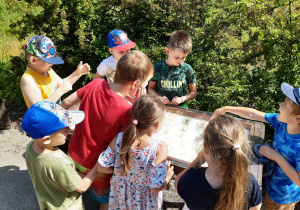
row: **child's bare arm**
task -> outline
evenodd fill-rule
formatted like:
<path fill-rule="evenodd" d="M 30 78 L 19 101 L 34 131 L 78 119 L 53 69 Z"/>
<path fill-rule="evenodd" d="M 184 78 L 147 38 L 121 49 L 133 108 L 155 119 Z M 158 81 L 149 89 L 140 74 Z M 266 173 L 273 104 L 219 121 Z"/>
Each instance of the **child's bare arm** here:
<path fill-rule="evenodd" d="M 73 93 L 72 94 L 62 101 L 61 106 L 66 109 L 68 109 L 74 105 L 78 103 L 80 103 L 81 100 L 80 99 L 77 94 L 77 91 Z"/>
<path fill-rule="evenodd" d="M 76 70 L 70 75 L 66 78 L 63 80 L 68 80 L 72 85 L 83 75 L 88 74 L 90 72 L 90 68 L 89 64 L 85 63 L 86 64 L 82 64 L 82 61 L 80 61 L 79 65 L 78 65 Z"/>
<path fill-rule="evenodd" d="M 169 99 L 165 96 L 159 96 L 157 92 L 156 91 L 156 85 L 157 81 L 149 81 L 148 90 L 149 92 L 154 94 L 154 95 L 158 96 L 163 103 L 164 104 L 168 104 L 170 103 Z"/>
<path fill-rule="evenodd" d="M 95 163 L 95 165 L 91 171 L 85 176 L 83 177 L 81 182 L 76 190 L 77 192 L 82 193 L 86 191 L 88 189 L 95 179 L 98 173 L 97 170 L 97 166 Z"/>
<path fill-rule="evenodd" d="M 235 107 L 229 106 L 225 106 L 223 107 L 218 109 L 214 111 L 213 115 L 211 116 L 213 117 L 217 115 L 224 114 L 227 112 L 229 112 L 236 115 L 240 116 L 247 119 L 259 121 L 264 122 L 266 122 L 265 117 L 265 113 L 252 108 L 242 107 Z"/>
<path fill-rule="evenodd" d="M 108 167 L 108 168 L 101 166 L 97 161 L 97 171 L 101 173 L 108 174 L 112 174 L 114 171 L 114 167 Z"/>
<path fill-rule="evenodd" d="M 180 97 L 177 96 L 173 98 L 171 102 L 170 103 L 170 104 L 177 105 L 183 103 L 192 99 L 196 97 L 197 93 L 197 88 L 195 83 L 191 84 L 188 84 L 189 92 L 189 93 L 184 96 Z"/>
<path fill-rule="evenodd" d="M 93 81 L 94 80 L 98 78 L 102 78 L 104 76 L 101 75 L 97 72 L 96 72 L 93 77 Z"/>
<path fill-rule="evenodd" d="M 261 203 L 256 206 L 250 208 L 249 210 L 260 210 L 261 209 L 262 203 Z"/>
<path fill-rule="evenodd" d="M 300 187 L 300 172 L 299 172 L 286 160 L 284 156 L 283 156 L 275 150 L 269 147 L 265 146 L 261 146 L 259 150 L 259 153 L 263 155 L 269 159 L 274 160 L 280 167 L 289 178 L 299 187 Z"/>
<path fill-rule="evenodd" d="M 112 174 L 114 172 L 114 168 L 113 167 L 109 167 L 107 168 L 100 165 L 98 161 L 97 163 L 97 171 L 101 173 L 110 174 Z M 109 145 L 110 148 L 112 152 L 113 151 L 115 150 L 116 142 L 118 138 L 118 134 L 112 141 Z"/>
<path fill-rule="evenodd" d="M 40 101 L 43 101 L 42 94 L 35 81 L 31 76 L 24 76 L 21 81 L 21 88 L 24 95 L 24 96 L 28 102 L 29 107 L 30 106 Z M 44 99 L 46 101 L 50 101 L 54 103 L 60 99 L 62 95 L 72 89 L 72 85 L 70 82 L 66 81 L 64 81 L 57 90 L 55 90 L 48 98 Z"/>
<path fill-rule="evenodd" d="M 163 163 L 167 160 L 168 148 L 167 144 L 163 141 L 161 141 L 158 147 L 156 152 L 156 156 L 154 161 L 155 165 L 157 165 Z M 167 184 L 168 184 L 174 173 L 174 166 L 170 166 L 170 162 L 168 160 L 167 163 L 167 174 L 166 179 L 163 185 L 159 188 L 151 188 L 151 189 L 153 193 L 157 193 L 165 188 Z"/>

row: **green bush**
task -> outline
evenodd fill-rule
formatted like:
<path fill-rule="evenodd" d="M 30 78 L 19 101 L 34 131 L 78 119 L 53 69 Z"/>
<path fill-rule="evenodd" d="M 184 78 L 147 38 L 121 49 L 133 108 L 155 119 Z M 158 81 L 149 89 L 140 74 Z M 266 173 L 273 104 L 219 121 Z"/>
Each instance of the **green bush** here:
<path fill-rule="evenodd" d="M 217 108 L 225 105 L 244 106 L 252 107 L 265 112 L 277 112 L 279 102 L 285 99 L 280 90 L 280 83 L 285 82 L 295 86 L 299 86 L 300 32 L 299 18 L 300 12 L 300 1 L 271 1 L 260 0 L 254 1 L 240 1 L 220 0 L 216 1 L 200 0 L 180 0 L 153 0 L 149 1 L 133 0 L 115 0 L 111 1 L 103 0 L 75 0 L 71 1 L 63 0 L 37 1 L 26 0 L 30 6 L 24 10 L 27 14 L 22 19 L 10 25 L 13 34 L 17 34 L 21 39 L 32 33 L 36 34 L 45 35 L 52 39 L 57 47 L 58 54 L 67 62 L 63 65 L 55 66 L 55 70 L 62 78 L 74 71 L 79 61 L 88 62 L 91 66 L 94 74 L 99 63 L 109 55 L 106 40 L 107 34 L 117 27 L 127 32 L 130 38 L 137 43 L 136 49 L 143 51 L 154 63 L 166 58 L 165 50 L 170 32 L 181 29 L 187 30 L 191 34 L 193 41 L 193 50 L 188 56 L 186 61 L 193 67 L 196 75 L 198 93 L 196 98 L 189 102 L 189 106 L 196 109 L 212 112 Z M 6 93 L 0 94 L 7 99 L 17 101 L 18 94 L 14 93 L 15 89 L 10 86 L 3 86 Z M 24 71 L 19 71 L 18 74 L 11 74 L 13 66 L 6 63 L 1 67 L 3 74 L 13 76 L 16 81 Z M 75 84 L 74 90 L 90 81 L 90 77 L 85 77 Z M 1 77 L 1 82 L 8 79 L 8 77 Z"/>

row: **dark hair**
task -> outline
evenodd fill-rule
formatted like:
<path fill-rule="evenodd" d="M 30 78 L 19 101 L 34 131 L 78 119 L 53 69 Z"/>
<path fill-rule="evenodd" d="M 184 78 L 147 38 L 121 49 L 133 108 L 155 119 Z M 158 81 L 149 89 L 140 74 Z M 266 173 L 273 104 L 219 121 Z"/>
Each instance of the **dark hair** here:
<path fill-rule="evenodd" d="M 142 82 L 144 82 L 149 75 L 153 75 L 154 74 L 154 70 L 153 65 L 149 58 L 143 53 L 141 51 L 135 50 L 130 52 L 129 52 L 122 56 L 118 62 L 117 64 L 115 78 L 114 76 L 114 81 L 117 83 L 121 83 L 126 84 L 130 82 L 138 80 Z"/>
<path fill-rule="evenodd" d="M 185 53 L 190 53 L 192 49 L 192 41 L 190 36 L 187 32 L 183 30 L 178 30 L 180 31 L 176 31 L 171 34 L 168 44 L 168 48 L 171 49 L 177 49 Z"/>
<path fill-rule="evenodd" d="M 220 115 L 208 121 L 210 122 L 205 129 L 203 135 L 204 141 L 214 160 L 224 172 L 223 183 L 220 193 L 219 200 L 215 206 L 215 210 L 223 210 L 242 209 L 247 203 L 246 199 L 245 199 L 248 188 L 248 181 L 249 177 L 248 170 L 248 160 L 246 154 L 248 147 L 248 142 L 245 135 L 244 129 L 240 122 L 232 117 L 227 115 Z M 240 145 L 241 149 L 232 149 L 236 144 Z"/>
<path fill-rule="evenodd" d="M 133 105 L 131 114 L 132 116 L 132 120 L 136 120 L 138 121 L 137 125 L 131 123 L 123 133 L 122 141 L 122 145 L 120 151 L 120 165 L 121 171 L 120 171 L 123 176 L 127 175 L 131 165 L 131 147 L 137 138 L 150 128 L 157 123 L 162 121 L 165 111 L 165 107 L 159 98 L 151 94 L 146 94 L 137 99 L 137 100 Z"/>

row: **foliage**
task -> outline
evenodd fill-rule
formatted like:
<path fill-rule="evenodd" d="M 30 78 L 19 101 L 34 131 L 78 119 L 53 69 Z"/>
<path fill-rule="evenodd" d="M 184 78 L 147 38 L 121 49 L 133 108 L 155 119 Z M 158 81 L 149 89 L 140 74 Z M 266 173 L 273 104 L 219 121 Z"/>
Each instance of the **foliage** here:
<path fill-rule="evenodd" d="M 280 83 L 285 82 L 295 86 L 299 86 L 300 33 L 300 1 L 290 0 L 286 1 L 266 0 L 238 0 L 234 1 L 226 0 L 209 1 L 205 0 L 151 0 L 147 1 L 137 0 L 51 0 L 47 1 L 39 0 L 22 0 L 18 3 L 27 6 L 24 10 L 26 14 L 23 18 L 10 25 L 14 34 L 18 35 L 20 40 L 31 34 L 38 34 L 45 35 L 52 39 L 57 47 L 58 53 L 65 61 L 64 65 L 55 66 L 56 72 L 63 77 L 69 75 L 76 67 L 80 60 L 90 63 L 94 73 L 98 64 L 109 55 L 106 42 L 107 33 L 117 27 L 127 32 L 130 38 L 137 43 L 136 49 L 143 51 L 154 62 L 167 58 L 164 50 L 171 32 L 181 29 L 187 30 L 193 38 L 193 50 L 187 58 L 186 62 L 192 65 L 196 73 L 198 92 L 196 99 L 189 102 L 190 107 L 211 112 L 224 105 L 247 106 L 267 112 L 277 112 L 278 104 L 284 97 L 280 90 Z M 75 90 L 91 79 L 87 77 L 76 83 Z M 6 65 L 3 70 L 9 72 L 10 65 Z M 3 88 L 9 92 L 8 86 Z"/>

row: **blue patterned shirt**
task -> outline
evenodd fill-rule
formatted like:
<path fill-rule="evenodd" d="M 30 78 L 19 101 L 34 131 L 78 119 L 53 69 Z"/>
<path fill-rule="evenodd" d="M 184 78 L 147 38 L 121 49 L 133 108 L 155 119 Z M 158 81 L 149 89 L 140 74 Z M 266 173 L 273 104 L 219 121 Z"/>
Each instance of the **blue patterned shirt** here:
<path fill-rule="evenodd" d="M 300 134 L 296 134 L 292 135 L 287 133 L 287 124 L 281 122 L 277 120 L 278 115 L 277 113 L 273 114 L 268 113 L 264 115 L 266 120 L 275 130 L 272 147 L 280 153 L 299 173 L 300 169 Z M 273 174 L 266 178 L 266 189 L 269 196 L 273 201 L 279 204 L 286 204 L 295 202 L 300 199 L 300 189 L 284 172 L 280 167 L 276 164 Z"/>

